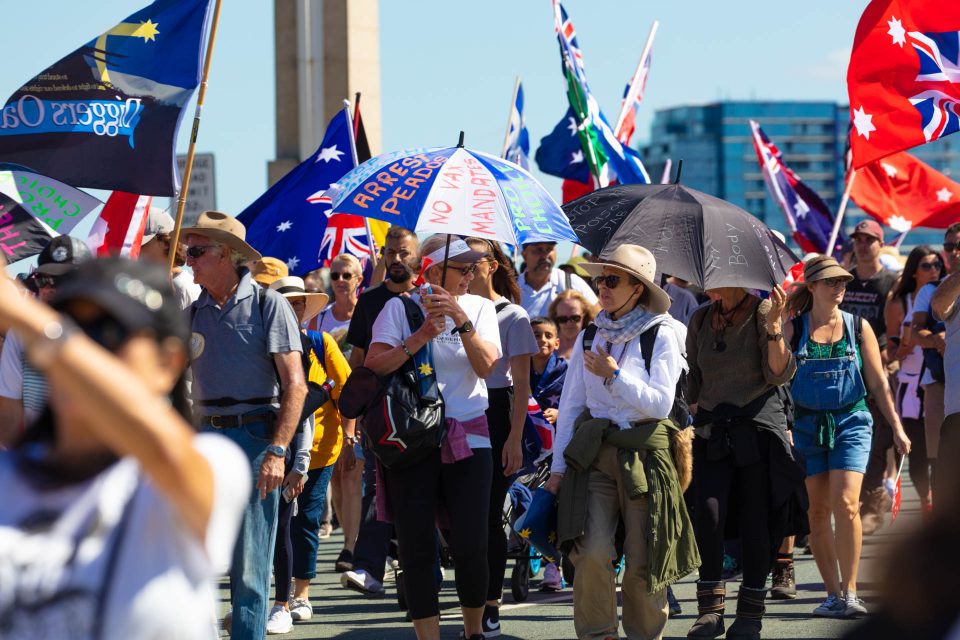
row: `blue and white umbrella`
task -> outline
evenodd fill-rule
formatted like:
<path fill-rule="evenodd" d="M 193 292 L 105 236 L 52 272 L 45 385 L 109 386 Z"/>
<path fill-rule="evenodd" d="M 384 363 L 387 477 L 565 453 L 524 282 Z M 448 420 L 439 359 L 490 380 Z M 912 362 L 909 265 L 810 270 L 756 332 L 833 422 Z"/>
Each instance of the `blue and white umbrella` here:
<path fill-rule="evenodd" d="M 531 174 L 512 162 L 478 151 L 463 148 L 462 144 L 456 147 L 412 149 L 376 156 L 348 173 L 324 194 L 332 200 L 332 211 L 382 220 L 424 233 L 443 233 L 464 236 L 474 236 L 516 245 L 532 242 L 578 241 L 563 210 Z"/>

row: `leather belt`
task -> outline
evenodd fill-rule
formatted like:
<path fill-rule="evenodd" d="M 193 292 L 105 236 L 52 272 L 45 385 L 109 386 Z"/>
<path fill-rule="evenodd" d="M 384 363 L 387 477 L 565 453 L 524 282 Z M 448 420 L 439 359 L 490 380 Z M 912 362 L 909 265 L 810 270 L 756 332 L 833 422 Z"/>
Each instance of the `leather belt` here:
<path fill-rule="evenodd" d="M 230 429 L 239 427 L 246 424 L 265 423 L 270 423 L 275 415 L 271 413 L 255 413 L 257 414 L 233 415 L 223 415 L 201 416 L 201 423 L 216 429 Z"/>

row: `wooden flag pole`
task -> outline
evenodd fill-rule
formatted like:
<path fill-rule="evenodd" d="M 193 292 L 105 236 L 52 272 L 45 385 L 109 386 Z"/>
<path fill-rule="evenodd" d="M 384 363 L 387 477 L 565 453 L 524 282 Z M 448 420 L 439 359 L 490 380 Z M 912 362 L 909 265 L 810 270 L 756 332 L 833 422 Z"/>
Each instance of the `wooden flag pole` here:
<path fill-rule="evenodd" d="M 826 248 L 826 255 L 833 255 L 836 242 L 842 222 L 849 200 L 856 172 L 857 171 L 851 169 L 847 182 L 838 210 L 831 233 L 829 241 Z"/>
<path fill-rule="evenodd" d="M 187 194 L 191 176 L 199 127 L 212 57 L 221 7 L 221 0 L 215 0 L 214 11 L 198 96 L 194 119 L 181 188 L 178 199 L 176 219 L 170 246 L 170 261 L 169 266 L 172 273 L 175 266 L 175 260 Z"/>
<path fill-rule="evenodd" d="M 357 150 L 356 139 L 357 132 L 359 125 L 359 106 L 360 94 L 358 91 L 355 95 L 354 115 L 350 138 L 352 158 L 355 167 L 359 165 Z M 365 229 L 371 250 L 370 255 L 373 268 L 376 269 L 378 265 L 377 248 L 368 217 L 364 216 L 364 221 Z M 349 113 L 350 107 L 349 101 L 344 99 L 344 107 Z M 331 211 L 331 215 L 335 212 Z"/>
<path fill-rule="evenodd" d="M 508 114 L 508 119 L 505 133 L 505 137 L 501 157 L 505 159 L 510 160 L 506 155 L 508 150 L 510 129 L 511 127 L 513 110 L 516 102 L 521 80 L 519 76 L 517 76 Z"/>

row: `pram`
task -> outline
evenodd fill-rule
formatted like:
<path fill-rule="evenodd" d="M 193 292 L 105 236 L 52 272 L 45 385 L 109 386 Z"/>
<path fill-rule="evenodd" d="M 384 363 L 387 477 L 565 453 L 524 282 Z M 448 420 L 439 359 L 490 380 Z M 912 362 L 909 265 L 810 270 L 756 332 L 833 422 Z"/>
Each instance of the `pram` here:
<path fill-rule="evenodd" d="M 530 579 L 540 571 L 543 559 L 539 552 L 514 530 L 513 525 L 532 499 L 532 492 L 543 486 L 550 474 L 550 456 L 539 463 L 532 473 L 518 477 L 509 490 L 504 504 L 503 521 L 508 540 L 507 559 L 514 561 L 510 582 L 512 595 L 515 602 L 523 602 L 527 600 L 529 593 Z"/>

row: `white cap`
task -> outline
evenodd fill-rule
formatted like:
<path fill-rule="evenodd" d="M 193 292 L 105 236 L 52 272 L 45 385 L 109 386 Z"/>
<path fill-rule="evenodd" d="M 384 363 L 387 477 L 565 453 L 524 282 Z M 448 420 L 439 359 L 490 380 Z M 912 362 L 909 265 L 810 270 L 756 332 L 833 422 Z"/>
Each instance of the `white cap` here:
<path fill-rule="evenodd" d="M 158 207 L 151 206 L 149 210 L 146 222 L 141 246 L 145 245 L 151 241 L 157 234 L 166 233 L 171 233 L 175 225 L 174 219 L 164 210 Z"/>
<path fill-rule="evenodd" d="M 464 240 L 458 238 L 450 241 L 449 246 L 449 253 L 447 253 L 447 246 L 443 245 L 439 248 L 423 258 L 424 262 L 429 261 L 429 264 L 439 264 L 443 262 L 445 255 L 450 260 L 472 264 L 487 256 L 486 252 L 473 250 Z"/>

